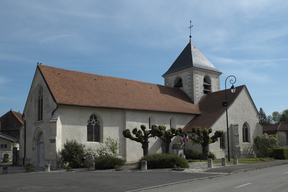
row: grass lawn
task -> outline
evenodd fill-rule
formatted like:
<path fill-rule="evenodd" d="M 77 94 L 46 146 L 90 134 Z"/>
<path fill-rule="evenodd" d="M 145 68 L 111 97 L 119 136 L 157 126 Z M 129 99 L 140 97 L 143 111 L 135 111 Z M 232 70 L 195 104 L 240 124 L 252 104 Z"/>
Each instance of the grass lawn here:
<path fill-rule="evenodd" d="M 238 163 L 257 163 L 269 161 L 273 161 L 276 159 L 271 158 L 267 159 L 269 158 L 265 159 L 267 158 L 238 158 Z M 201 160 L 193 159 L 189 159 L 188 162 L 207 162 L 207 160 Z M 220 162 L 221 164 L 222 160 L 220 159 L 215 159 L 217 160 L 213 160 L 213 162 Z M 231 157 L 230 162 L 233 163 L 233 158 L 232 159 Z M 226 159 L 226 162 L 228 162 L 228 159 Z"/>

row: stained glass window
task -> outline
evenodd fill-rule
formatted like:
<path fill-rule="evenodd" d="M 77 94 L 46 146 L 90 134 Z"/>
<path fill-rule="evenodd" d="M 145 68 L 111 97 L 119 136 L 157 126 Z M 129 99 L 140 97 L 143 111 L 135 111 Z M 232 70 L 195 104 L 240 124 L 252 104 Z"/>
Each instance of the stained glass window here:
<path fill-rule="evenodd" d="M 43 91 L 42 86 L 39 90 L 38 95 L 38 120 L 43 120 Z"/>
<path fill-rule="evenodd" d="M 93 114 L 90 117 L 89 121 L 88 119 L 87 132 L 87 141 L 101 142 L 100 141 L 100 124 L 98 120 L 97 121 L 97 116 Z"/>
<path fill-rule="evenodd" d="M 243 138 L 243 142 L 249 142 L 249 129 L 247 124 L 245 122 L 242 129 Z"/>

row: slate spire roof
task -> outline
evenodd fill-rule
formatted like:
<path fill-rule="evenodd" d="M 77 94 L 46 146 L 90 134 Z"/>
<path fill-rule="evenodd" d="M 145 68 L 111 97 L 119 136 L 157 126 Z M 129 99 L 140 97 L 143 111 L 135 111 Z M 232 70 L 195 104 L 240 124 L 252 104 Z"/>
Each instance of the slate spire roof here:
<path fill-rule="evenodd" d="M 179 89 L 150 83 L 146 83 L 138 81 L 106 76 L 68 70 L 42 65 L 38 65 L 37 67 L 42 75 L 51 94 L 55 102 L 60 105 L 106 108 L 115 109 L 122 109 L 137 110 L 182 113 L 191 114 L 201 114 L 198 106 L 193 104 L 190 98 L 183 92 Z"/>
<path fill-rule="evenodd" d="M 163 76 L 179 71 L 193 67 L 209 70 L 221 73 L 220 71 L 216 69 L 214 65 L 206 58 L 190 40 L 190 41 L 181 53 L 168 70 Z"/>

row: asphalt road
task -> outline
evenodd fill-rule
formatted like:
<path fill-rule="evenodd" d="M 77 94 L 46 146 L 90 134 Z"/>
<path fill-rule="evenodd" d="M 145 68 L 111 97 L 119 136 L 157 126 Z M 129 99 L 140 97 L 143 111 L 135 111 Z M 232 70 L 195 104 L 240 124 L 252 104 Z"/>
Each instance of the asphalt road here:
<path fill-rule="evenodd" d="M 143 191 L 155 192 L 153 191 L 162 192 L 170 192 L 175 191 L 188 192 L 224 192 L 222 191 L 229 192 L 288 192 L 288 165 L 282 165 L 278 166 L 250 171 L 229 175 L 218 177 L 211 178 L 207 180 L 197 180 L 189 182 L 167 186 L 159 187 L 153 189 L 145 190 Z"/>
<path fill-rule="evenodd" d="M 84 172 L 53 172 L 9 174 L 4 174 L 0 175 L 0 192 L 5 191 L 27 191 L 31 192 L 38 191 L 51 191 L 55 192 L 60 191 L 68 191 L 70 192 L 75 191 L 79 192 L 86 191 L 127 191 L 150 187 L 151 186 L 157 186 L 171 183 L 200 178 L 215 176 L 217 174 L 197 173 L 169 172 L 171 171 L 161 172 L 148 171 L 146 172 L 108 172 L 86 171 Z"/>

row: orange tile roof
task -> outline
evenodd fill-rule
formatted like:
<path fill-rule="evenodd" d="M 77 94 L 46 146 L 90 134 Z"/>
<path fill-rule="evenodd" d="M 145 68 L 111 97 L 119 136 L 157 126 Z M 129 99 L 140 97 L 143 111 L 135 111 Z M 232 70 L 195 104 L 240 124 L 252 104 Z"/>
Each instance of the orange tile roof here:
<path fill-rule="evenodd" d="M 187 132 L 187 133 L 191 132 L 193 127 L 201 127 L 202 129 L 211 127 L 225 111 L 226 109 L 227 108 L 223 107 L 222 103 L 225 99 L 225 90 L 221 91 L 215 92 L 207 94 L 205 98 L 199 103 L 201 113 L 202 114 L 197 116 L 193 119 L 184 127 L 183 132 Z M 235 101 L 239 94 L 243 89 L 246 85 L 241 85 L 243 86 L 236 87 L 236 91 L 233 95 L 228 89 L 227 92 L 228 107 Z"/>
<path fill-rule="evenodd" d="M 264 134 L 266 132 L 273 131 L 277 132 L 278 131 L 288 131 L 288 122 L 280 122 L 280 123 L 269 125 L 265 125 L 263 126 L 263 130 Z"/>
<path fill-rule="evenodd" d="M 193 104 L 192 102 L 185 93 L 178 89 L 154 84 L 119 78 L 99 75 L 62 69 L 43 65 L 37 65 L 54 99 L 58 104 L 69 105 L 93 107 L 140 110 L 156 111 L 195 114 L 200 114 L 199 107 Z"/>

